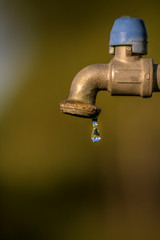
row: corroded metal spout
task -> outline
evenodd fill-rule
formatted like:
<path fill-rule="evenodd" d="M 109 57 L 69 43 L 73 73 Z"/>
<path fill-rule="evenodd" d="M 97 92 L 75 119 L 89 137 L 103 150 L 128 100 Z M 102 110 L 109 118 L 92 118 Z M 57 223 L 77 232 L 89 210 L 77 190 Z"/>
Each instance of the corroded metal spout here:
<path fill-rule="evenodd" d="M 60 108 L 62 112 L 67 114 L 88 118 L 95 118 L 99 115 L 100 111 L 101 111 L 99 107 L 95 105 L 97 92 L 101 90 L 107 90 L 108 85 L 110 77 L 109 68 L 108 64 L 94 64 L 96 65 L 91 65 L 86 67 L 79 72 L 75 77 L 71 85 L 69 97 L 68 99 L 61 102 L 60 104 Z"/>

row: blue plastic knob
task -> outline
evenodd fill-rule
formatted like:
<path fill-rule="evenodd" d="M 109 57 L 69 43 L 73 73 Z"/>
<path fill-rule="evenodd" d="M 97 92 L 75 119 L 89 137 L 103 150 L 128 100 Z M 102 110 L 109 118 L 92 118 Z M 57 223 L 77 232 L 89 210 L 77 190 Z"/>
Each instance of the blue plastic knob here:
<path fill-rule="evenodd" d="M 145 26 L 144 22 L 142 19 L 127 17 L 124 17 L 116 19 L 110 34 L 110 41 L 109 45 L 112 46 L 123 45 L 132 45 L 132 52 L 135 53 L 143 54 L 143 55 L 147 54 L 148 42 L 148 35 L 147 30 Z"/>

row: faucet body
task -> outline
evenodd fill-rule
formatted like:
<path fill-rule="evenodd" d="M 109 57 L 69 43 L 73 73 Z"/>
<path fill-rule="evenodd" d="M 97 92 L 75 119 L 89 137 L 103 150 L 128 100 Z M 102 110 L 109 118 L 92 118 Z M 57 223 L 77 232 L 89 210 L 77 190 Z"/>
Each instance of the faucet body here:
<path fill-rule="evenodd" d="M 120 18 L 114 25 L 111 34 L 109 53 L 114 55 L 109 64 L 97 64 L 91 65 L 81 70 L 75 77 L 71 85 L 69 98 L 60 103 L 60 108 L 63 113 L 92 119 L 97 118 L 101 110 L 98 106 L 95 105 L 97 92 L 101 90 L 107 90 L 112 95 L 126 95 L 146 97 L 151 97 L 153 91 L 160 91 L 160 65 L 154 64 L 152 58 L 144 58 L 141 56 L 147 53 L 147 46 L 148 38 L 144 23 L 141 19 L 127 18 Z M 131 42 L 131 37 L 126 30 L 124 32 L 124 26 L 131 23 L 133 31 L 135 32 L 133 25 L 136 26 L 137 35 L 133 37 Z M 115 39 L 119 39 L 119 42 L 115 43 Z M 137 27 L 137 23 L 141 26 Z M 121 31 L 121 25 L 123 29 Z"/>
<path fill-rule="evenodd" d="M 108 86 L 108 90 L 111 94 L 112 95 L 128 95 L 146 97 L 150 97 L 152 96 L 153 86 L 153 78 L 154 80 L 153 71 L 154 67 L 153 60 L 150 58 L 142 58 L 142 55 L 138 54 L 133 54 L 132 51 L 132 47 L 130 46 L 118 46 L 116 47 L 115 48 L 115 56 L 111 61 L 109 65 L 110 65 L 110 82 Z"/>

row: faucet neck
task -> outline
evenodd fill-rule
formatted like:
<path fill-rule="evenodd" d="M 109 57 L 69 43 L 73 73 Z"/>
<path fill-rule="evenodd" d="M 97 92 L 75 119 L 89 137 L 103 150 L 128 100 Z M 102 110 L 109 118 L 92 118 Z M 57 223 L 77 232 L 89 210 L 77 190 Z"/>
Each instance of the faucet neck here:
<path fill-rule="evenodd" d="M 128 46 L 130 45 L 126 46 L 115 46 L 115 56 L 114 58 L 119 61 L 128 62 L 133 62 L 140 59 L 142 56 L 141 54 L 137 53 L 132 53 L 132 46 Z"/>

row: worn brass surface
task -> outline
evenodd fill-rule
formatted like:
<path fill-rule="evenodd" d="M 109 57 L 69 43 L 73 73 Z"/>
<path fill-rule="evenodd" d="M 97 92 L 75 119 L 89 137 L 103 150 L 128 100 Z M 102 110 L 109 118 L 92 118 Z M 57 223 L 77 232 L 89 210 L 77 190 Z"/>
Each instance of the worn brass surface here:
<path fill-rule="evenodd" d="M 81 70 L 75 77 L 71 85 L 70 92 L 68 100 L 60 102 L 60 108 L 62 112 L 68 114 L 81 117 L 90 118 L 95 118 L 99 116 L 100 110 L 95 104 L 98 91 L 103 90 L 108 90 L 111 95 L 126 95 L 146 97 L 151 97 L 153 91 L 160 91 L 160 69 L 159 65 L 154 64 L 152 58 L 142 58 L 142 55 L 138 54 L 132 53 L 132 46 L 116 46 L 114 50 L 115 55 L 109 64 L 97 64 L 89 66 Z"/>

